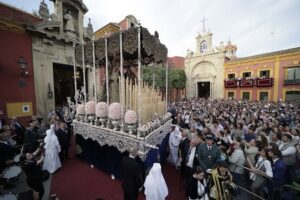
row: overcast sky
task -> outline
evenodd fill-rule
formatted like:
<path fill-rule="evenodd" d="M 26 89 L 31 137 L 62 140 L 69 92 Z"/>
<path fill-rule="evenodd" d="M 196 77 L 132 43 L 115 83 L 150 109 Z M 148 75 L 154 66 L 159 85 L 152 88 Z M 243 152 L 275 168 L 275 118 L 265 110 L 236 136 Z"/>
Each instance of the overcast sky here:
<path fill-rule="evenodd" d="M 186 49 L 195 50 L 195 38 L 202 29 L 202 25 L 201 21 L 204 16 L 207 20 L 205 25 L 213 34 L 213 45 L 216 46 L 222 41 L 227 42 L 229 38 L 238 47 L 237 56 L 242 57 L 273 51 L 296 47 L 300 47 L 300 0 L 83 0 L 89 10 L 85 17 L 85 27 L 88 21 L 88 17 L 92 19 L 92 23 L 95 31 L 110 22 L 119 22 L 126 16 L 130 14 L 134 15 L 141 23 L 145 27 L 153 34 L 156 29 L 159 34 L 161 42 L 166 45 L 169 51 L 169 56 L 185 56 Z M 32 13 L 33 10 L 38 10 L 39 6 L 41 0 L 0 0 L 4 2 Z M 53 3 L 46 0 L 51 12 L 53 12 Z"/>

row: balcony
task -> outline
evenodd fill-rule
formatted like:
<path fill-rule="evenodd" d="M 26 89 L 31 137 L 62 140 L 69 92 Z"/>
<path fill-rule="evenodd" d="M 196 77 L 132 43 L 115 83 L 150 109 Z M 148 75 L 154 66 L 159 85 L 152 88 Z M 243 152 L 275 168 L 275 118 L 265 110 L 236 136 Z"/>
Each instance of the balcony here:
<path fill-rule="evenodd" d="M 273 86 L 273 78 L 257 78 L 256 81 L 256 86 L 259 87 L 269 87 Z"/>
<path fill-rule="evenodd" d="M 284 85 L 299 85 L 300 83 L 300 79 L 291 79 L 287 80 L 284 80 Z"/>
<path fill-rule="evenodd" d="M 273 85 L 273 78 L 249 78 L 245 79 L 241 79 L 229 80 L 224 80 L 224 82 L 225 88 L 229 88 L 244 87 L 255 87 L 253 86 L 260 87 L 272 87 Z M 300 84 L 300 80 L 299 79 L 297 84 Z"/>
<path fill-rule="evenodd" d="M 238 85 L 237 84 L 236 80 L 225 80 L 224 82 L 225 88 L 234 88 Z"/>
<path fill-rule="evenodd" d="M 241 80 L 240 81 L 240 85 L 239 83 L 240 87 L 252 87 L 254 84 L 255 79 L 243 79 Z"/>

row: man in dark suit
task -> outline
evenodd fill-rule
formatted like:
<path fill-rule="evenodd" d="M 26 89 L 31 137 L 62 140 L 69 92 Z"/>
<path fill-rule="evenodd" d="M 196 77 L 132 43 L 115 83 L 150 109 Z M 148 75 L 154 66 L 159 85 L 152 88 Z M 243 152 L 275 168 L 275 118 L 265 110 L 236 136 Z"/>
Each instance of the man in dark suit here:
<path fill-rule="evenodd" d="M 181 161 L 181 174 L 183 175 L 185 171 L 186 167 L 188 152 L 189 154 L 190 143 L 190 139 L 188 137 L 189 132 L 188 130 L 184 130 L 182 133 L 182 139 L 179 145 L 179 149 Z"/>
<path fill-rule="evenodd" d="M 124 194 L 124 200 L 136 200 L 138 199 L 138 195 L 139 189 L 142 185 L 142 178 L 139 166 L 136 160 L 135 159 L 137 155 L 137 148 L 133 147 L 132 146 L 129 150 L 129 157 L 123 157 L 122 161 L 122 165 L 123 179 L 122 186 Z"/>
<path fill-rule="evenodd" d="M 24 151 L 27 152 L 31 152 L 31 153 L 35 151 L 38 147 L 39 143 L 38 138 L 39 140 L 37 133 L 34 131 L 35 127 L 35 123 L 30 123 L 26 129 L 24 136 L 24 142 L 26 145 L 24 147 Z"/>
<path fill-rule="evenodd" d="M 61 153 L 60 151 L 59 155 L 61 162 L 64 162 L 66 158 L 67 159 L 68 159 L 69 143 L 69 139 L 67 128 L 65 123 L 64 122 L 60 122 L 59 127 L 59 129 L 55 132 L 57 137 L 58 137 L 58 140 L 61 147 Z"/>
<path fill-rule="evenodd" d="M 212 169 L 215 168 L 217 162 L 220 158 L 221 154 L 219 147 L 217 145 L 213 144 L 213 137 L 215 137 L 211 134 L 209 133 L 205 135 L 205 143 L 200 145 L 197 150 L 197 153 L 198 161 L 202 169 L 205 171 L 208 169 Z"/>
<path fill-rule="evenodd" d="M 12 117 L 12 119 L 10 123 L 10 127 L 14 135 L 13 137 L 15 137 L 12 139 L 16 140 L 17 144 L 19 145 L 23 144 L 24 138 L 25 128 L 21 124 L 16 117 Z"/>

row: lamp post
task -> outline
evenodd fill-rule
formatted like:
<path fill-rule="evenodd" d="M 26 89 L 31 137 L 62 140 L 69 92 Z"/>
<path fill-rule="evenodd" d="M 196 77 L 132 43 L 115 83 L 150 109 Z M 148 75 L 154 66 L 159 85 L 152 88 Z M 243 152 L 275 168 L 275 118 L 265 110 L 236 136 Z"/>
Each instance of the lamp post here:
<path fill-rule="evenodd" d="M 21 55 L 17 62 L 18 65 L 21 70 L 21 76 L 28 76 L 28 71 L 26 70 L 27 68 L 28 63 L 24 57 L 22 56 Z"/>

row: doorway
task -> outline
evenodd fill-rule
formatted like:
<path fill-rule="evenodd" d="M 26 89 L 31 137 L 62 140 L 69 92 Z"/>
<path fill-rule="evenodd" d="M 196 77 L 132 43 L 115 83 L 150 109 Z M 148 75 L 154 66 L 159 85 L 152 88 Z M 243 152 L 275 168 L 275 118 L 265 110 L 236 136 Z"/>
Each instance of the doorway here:
<path fill-rule="evenodd" d="M 71 101 L 75 102 L 74 99 L 75 92 L 74 85 L 74 78 L 73 80 L 74 75 L 73 66 L 60 64 L 56 63 L 53 63 L 53 69 L 55 97 L 55 107 L 66 105 L 67 105 L 67 97 L 71 97 Z M 83 81 L 82 70 L 77 69 L 76 75 L 77 79 L 77 89 L 82 87 L 81 86 L 83 85 Z"/>
<path fill-rule="evenodd" d="M 209 98 L 210 96 L 210 82 L 208 81 L 204 82 L 199 82 L 197 83 L 198 89 L 198 98 Z"/>

